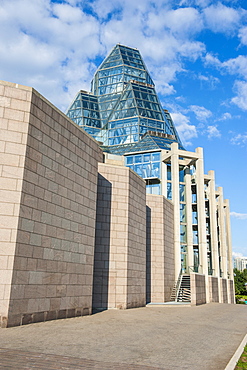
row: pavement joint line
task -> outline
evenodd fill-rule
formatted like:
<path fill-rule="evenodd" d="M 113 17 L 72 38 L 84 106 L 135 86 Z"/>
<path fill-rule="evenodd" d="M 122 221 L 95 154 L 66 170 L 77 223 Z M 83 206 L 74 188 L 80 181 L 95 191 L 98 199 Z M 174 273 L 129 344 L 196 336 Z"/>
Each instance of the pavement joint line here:
<path fill-rule="evenodd" d="M 247 334 L 246 334 L 243 339 L 236 351 L 230 360 L 225 369 L 226 370 L 234 370 L 237 363 L 241 356 L 245 346 L 247 343 Z"/>

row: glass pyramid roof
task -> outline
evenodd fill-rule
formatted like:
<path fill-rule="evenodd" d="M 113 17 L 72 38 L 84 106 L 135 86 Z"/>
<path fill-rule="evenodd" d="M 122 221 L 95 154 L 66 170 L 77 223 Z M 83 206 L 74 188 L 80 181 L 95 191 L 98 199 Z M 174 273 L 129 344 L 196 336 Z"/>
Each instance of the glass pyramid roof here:
<path fill-rule="evenodd" d="M 128 146 L 138 145 L 136 143 L 144 144 L 148 139 L 143 140 L 143 136 L 151 131 L 156 134 L 149 139 L 149 146 L 154 146 L 150 149 L 158 148 L 167 148 L 167 138 L 169 135 L 170 141 L 177 141 L 182 149 L 182 145 L 171 118 L 168 112 L 163 110 L 155 90 L 154 84 L 149 74 L 139 51 L 136 49 L 117 44 L 112 50 L 108 56 L 102 63 L 96 72 L 91 84 L 91 93 L 83 91 L 79 92 L 69 108 L 66 114 L 89 133 L 97 140 L 103 142 L 103 149 L 113 153 L 117 151 L 126 152 Z M 158 134 L 163 134 L 167 137 L 158 136 Z M 124 147 L 120 150 L 120 146 Z"/>

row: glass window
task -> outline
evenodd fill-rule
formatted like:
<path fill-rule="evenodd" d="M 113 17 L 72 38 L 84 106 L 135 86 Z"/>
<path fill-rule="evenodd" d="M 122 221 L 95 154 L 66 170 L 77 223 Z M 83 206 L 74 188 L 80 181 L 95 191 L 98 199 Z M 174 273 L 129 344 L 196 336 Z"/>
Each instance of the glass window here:
<path fill-rule="evenodd" d="M 168 164 L 167 167 L 167 180 L 170 180 L 171 182 L 171 165 Z"/>
<path fill-rule="evenodd" d="M 144 154 L 143 157 L 143 162 L 150 162 L 151 158 L 151 155 L 149 154 Z"/>
<path fill-rule="evenodd" d="M 185 201 L 185 185 L 179 184 L 180 197 L 180 201 L 183 202 Z"/>
<path fill-rule="evenodd" d="M 184 172 L 183 168 L 180 167 L 179 170 L 179 182 L 184 182 Z"/>
<path fill-rule="evenodd" d="M 194 224 L 198 224 L 197 213 L 197 211 L 193 211 L 192 214 L 192 223 Z"/>
<path fill-rule="evenodd" d="M 197 245 L 198 243 L 198 230 L 193 230 L 193 244 Z"/>
<path fill-rule="evenodd" d="M 167 199 L 172 200 L 172 183 L 168 182 L 167 185 Z"/>
<path fill-rule="evenodd" d="M 181 222 L 185 223 L 186 221 L 186 205 L 184 204 L 180 204 L 180 222 Z"/>
<path fill-rule="evenodd" d="M 160 175 L 160 163 L 152 163 L 152 170 L 151 177 L 158 177 L 159 179 Z"/>
<path fill-rule="evenodd" d="M 180 242 L 182 243 L 186 243 L 187 236 L 186 233 L 186 225 L 180 225 Z"/>
<path fill-rule="evenodd" d="M 141 163 L 142 161 L 142 155 L 136 155 L 134 156 L 135 162 L 136 163 Z"/>
<path fill-rule="evenodd" d="M 142 166 L 143 165 L 141 165 L 137 164 L 139 165 L 134 165 L 134 170 L 139 176 L 143 177 Z"/>
<path fill-rule="evenodd" d="M 152 161 L 160 161 L 160 153 L 153 153 L 152 156 Z"/>
<path fill-rule="evenodd" d="M 133 157 L 132 156 L 128 156 L 127 158 L 126 156 L 126 164 L 129 165 L 133 164 Z"/>

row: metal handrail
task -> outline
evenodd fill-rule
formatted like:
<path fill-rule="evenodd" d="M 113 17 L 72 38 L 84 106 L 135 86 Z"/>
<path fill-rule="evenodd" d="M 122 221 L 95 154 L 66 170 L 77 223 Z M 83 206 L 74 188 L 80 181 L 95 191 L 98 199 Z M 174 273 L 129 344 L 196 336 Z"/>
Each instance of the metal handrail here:
<path fill-rule="evenodd" d="M 179 291 L 181 283 L 182 272 L 182 268 L 181 267 L 180 271 L 177 281 L 176 286 L 175 299 L 175 303 L 177 300 Z"/>

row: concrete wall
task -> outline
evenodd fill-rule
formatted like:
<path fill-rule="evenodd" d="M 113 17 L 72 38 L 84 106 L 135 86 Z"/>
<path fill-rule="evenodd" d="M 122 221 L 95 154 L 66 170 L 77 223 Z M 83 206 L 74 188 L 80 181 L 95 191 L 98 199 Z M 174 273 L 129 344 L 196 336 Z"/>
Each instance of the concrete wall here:
<path fill-rule="evenodd" d="M 170 300 L 171 292 L 174 285 L 175 278 L 174 261 L 174 227 L 173 223 L 174 217 L 174 205 L 163 196 L 159 195 L 147 195 L 147 196 L 147 282 L 146 280 L 147 288 L 147 302 L 165 302 Z"/>
<path fill-rule="evenodd" d="M 221 291 L 221 303 L 228 303 L 228 283 L 227 279 L 221 278 L 220 277 Z"/>
<path fill-rule="evenodd" d="M 208 276 L 208 280 L 209 294 L 209 302 L 219 302 L 219 296 L 218 281 L 218 277 Z"/>
<path fill-rule="evenodd" d="M 228 303 L 234 304 L 235 302 L 235 296 L 234 281 L 232 280 L 228 280 Z"/>
<path fill-rule="evenodd" d="M 95 223 L 97 183 L 97 163 L 102 160 L 102 154 L 96 142 L 35 91 L 29 88 L 3 82 L 0 87 L 2 107 L 0 111 L 2 116 L 1 125 L 2 152 L 0 158 L 1 189 L 0 196 L 1 210 L 0 253 L 3 269 L 0 273 L 2 284 L 0 310 L 2 326 L 12 326 L 32 322 L 73 316 L 91 313 Z"/>
<path fill-rule="evenodd" d="M 106 164 L 99 164 L 99 173 L 97 207 L 94 271 L 93 308 L 97 310 L 111 308 L 127 308 L 144 306 L 146 301 L 146 195 L 145 182 L 135 173 L 128 168 L 121 166 L 117 166 Z"/>
<path fill-rule="evenodd" d="M 204 275 L 192 273 L 190 274 L 191 292 L 191 303 L 196 305 L 205 304 L 206 302 L 206 288 L 205 275 Z"/>
<path fill-rule="evenodd" d="M 1 325 L 6 325 L 9 308 L 14 259 L 16 247 L 16 241 L 18 226 L 24 167 L 27 140 L 29 124 L 29 112 L 31 104 L 32 91 L 29 87 L 19 86 L 19 87 L 9 83 L 3 83 L 1 80 L 0 85 L 0 311 Z"/>

